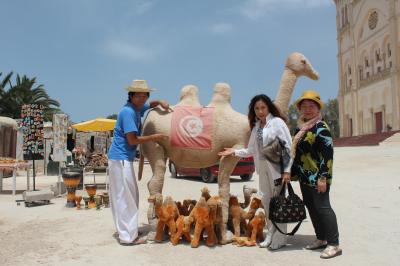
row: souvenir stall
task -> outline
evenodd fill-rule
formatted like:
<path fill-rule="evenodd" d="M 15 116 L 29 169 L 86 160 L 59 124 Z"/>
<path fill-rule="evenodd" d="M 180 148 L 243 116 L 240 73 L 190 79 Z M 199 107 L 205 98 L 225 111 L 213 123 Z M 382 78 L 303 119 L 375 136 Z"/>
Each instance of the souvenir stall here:
<path fill-rule="evenodd" d="M 79 131 L 76 135 L 76 150 L 79 154 L 78 157 L 83 153 L 86 157 L 85 166 L 91 170 L 96 171 L 101 171 L 106 169 L 107 163 L 107 158 L 106 154 L 108 150 L 110 143 L 109 139 L 110 137 L 110 131 L 114 129 L 115 123 L 117 121 L 110 119 L 102 119 L 101 118 L 92 120 L 73 125 L 73 128 Z"/>
<path fill-rule="evenodd" d="M 31 160 L 33 168 L 33 190 L 37 189 L 35 188 L 36 177 L 35 160 L 42 160 L 44 155 L 43 130 L 43 111 L 44 107 L 42 105 L 34 104 L 27 104 L 22 106 L 21 115 L 21 125 L 23 128 L 24 133 L 23 152 L 23 156 L 24 160 Z"/>
<path fill-rule="evenodd" d="M 94 169 L 104 169 L 105 177 L 102 173 L 105 179 L 104 182 L 106 190 L 108 190 L 108 179 L 107 166 L 108 162 L 106 153 L 109 143 L 108 145 L 109 132 L 114 129 L 116 120 L 99 118 L 73 125 L 71 126 L 79 132 L 76 133 L 75 158 L 81 158 L 86 155 L 84 162 L 84 176 L 93 175 L 93 184 L 84 184 L 88 197 L 83 197 L 86 208 L 99 208 L 103 203 L 107 208 L 108 204 L 108 193 L 104 192 L 101 196 L 96 194 L 97 188 L 99 184 L 96 180 L 96 175 L 100 174 Z M 71 177 L 63 174 L 64 182 L 71 180 L 73 179 L 77 185 L 77 177 Z M 70 197 L 70 202 L 67 203 L 67 207 L 71 207 L 75 204 L 72 201 L 72 194 Z M 79 205 L 80 198 L 76 198 L 75 205 Z"/>
<path fill-rule="evenodd" d="M 3 177 L 13 177 L 12 194 L 15 195 L 16 191 L 16 179 L 17 169 L 22 168 L 27 169 L 27 187 L 29 190 L 29 170 L 30 164 L 26 161 L 16 158 L 17 136 L 18 129 L 17 122 L 11 118 L 5 117 L 0 117 L 0 191 L 3 191 Z"/>

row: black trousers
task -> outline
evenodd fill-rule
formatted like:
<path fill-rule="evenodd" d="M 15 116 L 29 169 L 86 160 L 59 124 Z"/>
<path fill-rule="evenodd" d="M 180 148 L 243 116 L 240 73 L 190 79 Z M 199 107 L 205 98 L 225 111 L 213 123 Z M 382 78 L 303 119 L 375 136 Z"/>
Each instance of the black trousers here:
<path fill-rule="evenodd" d="M 329 193 L 330 187 L 328 184 L 326 193 L 320 193 L 314 188 L 310 186 L 300 183 L 300 186 L 303 198 L 303 201 L 308 210 L 311 219 L 316 235 L 317 239 L 322 240 L 326 240 L 329 245 L 339 245 L 339 235 L 337 221 L 335 213 L 332 208 L 330 204 Z"/>

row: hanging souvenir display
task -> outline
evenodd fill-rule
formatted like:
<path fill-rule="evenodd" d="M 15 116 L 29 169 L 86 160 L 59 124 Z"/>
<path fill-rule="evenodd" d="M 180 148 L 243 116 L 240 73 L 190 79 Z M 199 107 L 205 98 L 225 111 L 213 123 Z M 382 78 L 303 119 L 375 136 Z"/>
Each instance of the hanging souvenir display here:
<path fill-rule="evenodd" d="M 53 117 L 53 158 L 52 156 L 53 161 L 61 162 L 66 161 L 67 157 L 66 153 L 67 147 L 67 136 L 68 116 L 65 114 L 54 114 Z"/>
<path fill-rule="evenodd" d="M 43 159 L 44 152 L 43 143 L 43 105 L 35 104 L 27 104 L 22 106 L 21 113 L 21 118 L 22 120 L 21 125 L 24 130 L 23 153 L 24 160 L 39 160 Z"/>

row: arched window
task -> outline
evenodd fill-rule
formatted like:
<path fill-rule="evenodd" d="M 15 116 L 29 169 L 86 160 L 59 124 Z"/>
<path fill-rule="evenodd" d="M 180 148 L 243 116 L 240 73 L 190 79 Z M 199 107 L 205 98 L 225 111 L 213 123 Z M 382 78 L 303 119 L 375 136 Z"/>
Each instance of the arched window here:
<path fill-rule="evenodd" d="M 377 73 L 381 71 L 381 66 L 382 64 L 380 58 L 380 51 L 378 43 L 374 43 L 371 47 L 369 54 L 370 54 L 370 61 L 369 63 L 372 67 L 371 71 L 371 75 L 375 73 Z"/>
<path fill-rule="evenodd" d="M 364 70 L 362 65 L 359 65 L 359 80 L 363 80 L 364 78 L 363 70 L 364 72 Z"/>
<path fill-rule="evenodd" d="M 352 71 L 351 67 L 352 63 L 352 59 L 350 58 L 348 58 L 344 60 L 344 64 L 342 68 L 342 72 L 344 75 L 344 77 L 345 91 L 349 91 L 351 89 L 352 85 Z"/>
<path fill-rule="evenodd" d="M 362 80 L 366 78 L 366 72 L 368 71 L 369 63 L 368 55 L 366 50 L 363 50 L 360 57 L 359 58 L 358 64 L 359 76 L 359 80 Z"/>
<path fill-rule="evenodd" d="M 382 55 L 383 67 L 384 69 L 389 68 L 391 67 L 392 63 L 392 53 L 390 41 L 390 36 L 388 35 L 384 37 L 383 42 L 381 47 L 383 52 Z"/>

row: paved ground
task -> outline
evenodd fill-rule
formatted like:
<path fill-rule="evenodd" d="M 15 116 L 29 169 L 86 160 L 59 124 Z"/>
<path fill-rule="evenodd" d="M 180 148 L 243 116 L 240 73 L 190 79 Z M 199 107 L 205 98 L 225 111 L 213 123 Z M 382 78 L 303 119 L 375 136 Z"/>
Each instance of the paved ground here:
<path fill-rule="evenodd" d="M 314 239 L 312 226 L 308 218 L 303 224 L 297 234 L 289 239 L 289 245 L 278 251 L 272 252 L 256 247 L 247 248 L 228 245 L 209 248 L 203 245 L 194 250 L 187 244 L 173 246 L 168 242 L 160 244 L 151 243 L 139 246 L 120 246 L 113 237 L 114 230 L 110 209 L 80 211 L 65 208 L 66 197 L 53 199 L 51 205 L 27 208 L 22 205 L 17 206 L 14 199 L 20 199 L 22 195 L 10 196 L 11 178 L 5 179 L 4 186 L 6 192 L 0 194 L 0 265 L 224 265 L 320 265 L 322 262 L 327 265 L 400 265 L 400 181 L 399 176 L 400 146 L 375 147 L 335 148 L 334 183 L 331 193 L 332 204 L 338 217 L 341 245 L 343 249 L 343 255 L 328 261 L 322 261 L 317 252 L 303 250 L 303 246 Z M 198 178 L 184 178 L 177 180 L 171 179 L 167 174 L 164 189 L 164 195 L 170 195 L 175 199 L 193 198 L 197 199 L 204 184 Z M 146 184 L 150 176 L 149 166 L 145 167 L 145 179 L 140 182 L 141 201 L 140 206 L 140 219 L 142 230 L 146 229 L 147 190 Z M 258 176 L 254 176 L 253 181 L 243 182 L 235 177 L 231 179 L 231 191 L 242 197 L 241 191 L 243 184 L 258 187 Z M 46 188 L 50 183 L 56 182 L 57 177 L 38 176 L 37 181 L 37 188 Z M 18 177 L 17 188 L 21 191 L 25 188 L 26 178 Z M 217 184 L 207 185 L 213 193 L 217 193 Z M 293 185 L 298 192 L 298 183 Z M 97 177 L 96 181 L 101 181 L 101 177 Z"/>

